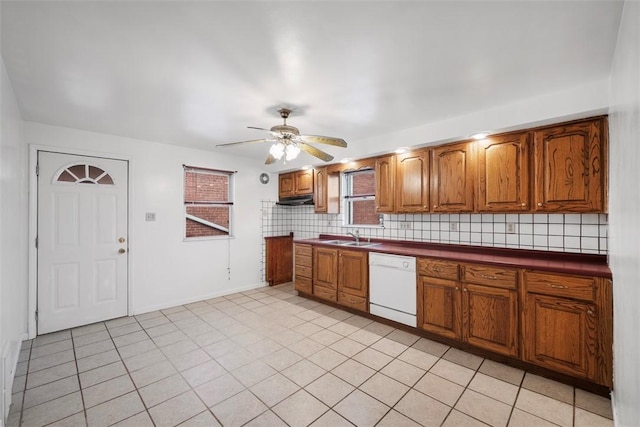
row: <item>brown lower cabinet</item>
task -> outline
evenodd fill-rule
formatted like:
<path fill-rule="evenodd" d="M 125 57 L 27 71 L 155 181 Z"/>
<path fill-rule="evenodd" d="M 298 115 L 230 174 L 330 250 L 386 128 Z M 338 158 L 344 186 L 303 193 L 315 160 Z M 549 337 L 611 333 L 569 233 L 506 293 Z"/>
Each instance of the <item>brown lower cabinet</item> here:
<path fill-rule="evenodd" d="M 565 275 L 536 271 L 525 271 L 523 295 L 524 303 L 522 316 L 523 328 L 523 359 L 528 362 L 571 375 L 583 378 L 611 387 L 612 383 L 611 349 L 612 343 L 612 313 L 611 282 L 607 279 L 593 277 Z"/>
<path fill-rule="evenodd" d="M 336 302 L 357 310 L 368 312 L 368 253 L 363 251 L 340 250 L 331 248 L 319 247 L 313 247 L 313 287 L 312 294 L 316 297 Z"/>
<path fill-rule="evenodd" d="M 418 258 L 418 325 L 423 330 L 500 354 L 520 359 L 542 367 L 611 387 L 612 383 L 611 348 L 612 342 L 612 305 L 610 280 L 596 277 L 560 274 L 545 272 Z"/>
<path fill-rule="evenodd" d="M 417 258 L 418 329 L 495 353 L 612 388 L 612 297 L 611 280 L 604 278 L 454 261 L 443 259 Z M 295 244 L 295 288 L 301 292 L 338 303 L 346 307 L 368 312 L 368 253 L 364 251 L 340 249 L 322 246 Z"/>
<path fill-rule="evenodd" d="M 457 340 L 504 355 L 518 356 L 518 313 L 517 274 L 515 269 L 507 269 L 476 265 L 463 265 L 453 262 L 419 258 L 418 263 L 418 324 L 422 329 L 448 338 Z"/>
<path fill-rule="evenodd" d="M 296 243 L 294 246 L 294 288 L 301 292 L 310 294 L 312 291 L 312 245 L 300 244 Z"/>

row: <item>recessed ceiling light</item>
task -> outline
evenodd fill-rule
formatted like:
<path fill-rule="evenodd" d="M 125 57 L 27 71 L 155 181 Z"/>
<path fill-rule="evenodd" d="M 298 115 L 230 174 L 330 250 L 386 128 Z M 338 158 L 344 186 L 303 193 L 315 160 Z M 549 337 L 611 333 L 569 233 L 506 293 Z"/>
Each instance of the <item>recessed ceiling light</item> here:
<path fill-rule="evenodd" d="M 408 148 L 406 147 L 401 147 L 393 151 L 397 154 L 402 154 L 407 152 L 408 150 Z"/>
<path fill-rule="evenodd" d="M 472 134 L 471 137 L 472 138 L 476 140 L 481 140 L 486 138 L 489 134 L 488 132 L 477 132 L 479 133 Z"/>

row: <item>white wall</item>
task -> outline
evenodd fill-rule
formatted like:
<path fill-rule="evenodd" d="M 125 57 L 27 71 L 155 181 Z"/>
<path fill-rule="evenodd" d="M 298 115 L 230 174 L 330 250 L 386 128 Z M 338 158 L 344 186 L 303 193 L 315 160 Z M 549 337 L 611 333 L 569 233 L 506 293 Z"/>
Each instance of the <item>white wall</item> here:
<path fill-rule="evenodd" d="M 617 426 L 636 426 L 640 419 L 640 342 L 638 332 L 640 328 L 640 225 L 640 194 L 637 187 L 640 179 L 640 2 L 627 0 L 625 4 L 612 70 L 611 84 L 610 137 L 610 197 L 609 236 L 610 264 L 613 276 L 614 312 L 614 415 Z"/>
<path fill-rule="evenodd" d="M 472 134 L 481 131 L 495 133 L 527 128 L 603 114 L 607 113 L 609 102 L 609 79 L 604 79 L 586 84 L 504 105 L 499 105 L 492 108 L 435 122 L 430 121 L 430 117 L 425 117 L 423 125 L 361 140 L 354 141 L 348 140 L 348 148 L 338 152 L 335 160 L 338 161 L 344 158 L 357 159 L 390 152 L 400 147 L 408 147 L 425 146 L 466 139 Z M 286 164 L 278 163 L 275 167 L 282 171 L 298 169 L 309 162 L 309 156 L 300 156 L 299 158 Z M 318 161 L 311 164 L 317 166 L 323 162 Z"/>
<path fill-rule="evenodd" d="M 3 63 L 1 62 L 0 90 L 1 100 L 0 167 L 0 353 L 1 361 L 0 370 L 2 394 L 1 419 L 8 414 L 13 379 L 21 342 L 27 331 L 27 209 L 26 148 L 23 143 L 22 122 L 16 99 Z"/>
<path fill-rule="evenodd" d="M 130 259 L 133 312 L 139 313 L 263 285 L 261 274 L 261 199 L 277 197 L 277 179 L 266 185 L 259 184 L 258 176 L 263 170 L 253 162 L 233 156 L 163 144 L 28 122 L 24 122 L 25 143 L 74 150 L 109 156 L 122 156 L 130 159 Z M 184 242 L 183 237 L 183 164 L 202 167 L 239 171 L 235 176 L 234 239 L 227 239 Z M 145 222 L 145 212 L 155 212 L 157 221 Z"/>

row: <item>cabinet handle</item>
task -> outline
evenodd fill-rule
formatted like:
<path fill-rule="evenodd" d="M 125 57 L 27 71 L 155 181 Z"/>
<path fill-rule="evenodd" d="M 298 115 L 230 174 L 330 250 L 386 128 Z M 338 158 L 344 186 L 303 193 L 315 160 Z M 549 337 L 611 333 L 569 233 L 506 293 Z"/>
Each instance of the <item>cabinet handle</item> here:
<path fill-rule="evenodd" d="M 438 267 L 434 267 L 433 270 L 435 272 L 442 272 L 442 269 Z"/>
<path fill-rule="evenodd" d="M 526 203 L 522 203 L 521 205 L 522 207 L 526 207 L 527 206 Z"/>
<path fill-rule="evenodd" d="M 497 280 L 498 278 L 497 276 L 487 275 L 482 274 L 481 277 L 487 279 L 493 280 Z"/>
<path fill-rule="evenodd" d="M 459 286 L 458 288 L 456 285 L 455 290 L 459 290 Z"/>
<path fill-rule="evenodd" d="M 568 286 L 562 285 L 548 284 L 549 287 L 556 289 L 568 289 Z"/>
<path fill-rule="evenodd" d="M 545 205 L 541 202 L 540 202 L 538 203 L 537 204 L 538 207 L 542 207 Z"/>
<path fill-rule="evenodd" d="M 467 292 L 469 291 L 465 288 L 463 288 L 463 292 Z"/>
<path fill-rule="evenodd" d="M 587 310 L 587 314 L 589 315 L 593 315 L 594 314 L 592 310 Z"/>
<path fill-rule="evenodd" d="M 434 210 L 436 207 L 437 209 L 437 205 L 433 205 Z"/>

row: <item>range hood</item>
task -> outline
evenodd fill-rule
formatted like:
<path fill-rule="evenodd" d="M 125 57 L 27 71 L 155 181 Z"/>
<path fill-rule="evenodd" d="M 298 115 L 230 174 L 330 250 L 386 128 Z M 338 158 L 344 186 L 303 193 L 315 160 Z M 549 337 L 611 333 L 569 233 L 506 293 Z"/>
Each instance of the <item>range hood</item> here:
<path fill-rule="evenodd" d="M 313 195 L 305 195 L 301 196 L 296 196 L 284 198 L 280 198 L 280 200 L 276 204 L 280 205 L 291 206 L 314 205 Z"/>

